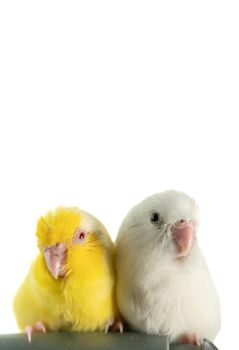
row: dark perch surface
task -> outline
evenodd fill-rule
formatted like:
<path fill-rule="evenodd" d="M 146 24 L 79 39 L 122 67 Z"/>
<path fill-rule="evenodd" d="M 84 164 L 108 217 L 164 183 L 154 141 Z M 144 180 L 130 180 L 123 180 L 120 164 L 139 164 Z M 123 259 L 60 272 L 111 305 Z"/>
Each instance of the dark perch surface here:
<path fill-rule="evenodd" d="M 188 345 L 173 345 L 169 346 L 167 336 L 151 336 L 138 333 L 126 333 L 122 334 L 114 333 L 109 333 L 107 334 L 101 333 L 49 333 L 44 334 L 33 334 L 31 343 L 29 343 L 25 334 L 20 334 L 0 335 L 0 350 L 21 350 L 25 349 L 40 350 L 109 350 L 163 350 L 200 350 L 201 348 Z M 212 350 L 217 348 L 205 344 L 202 348 L 204 350 Z"/>

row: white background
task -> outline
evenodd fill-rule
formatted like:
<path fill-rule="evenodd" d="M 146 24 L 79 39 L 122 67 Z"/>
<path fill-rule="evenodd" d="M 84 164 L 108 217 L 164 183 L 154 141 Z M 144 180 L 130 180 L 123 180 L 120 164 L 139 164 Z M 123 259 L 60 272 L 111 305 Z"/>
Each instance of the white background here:
<path fill-rule="evenodd" d="M 201 209 L 200 241 L 220 295 L 222 312 L 222 330 L 214 343 L 221 349 L 233 349 L 237 340 L 239 303 L 238 271 L 239 239 L 238 221 L 239 175 L 238 167 L 239 65 L 239 12 L 235 2 L 229 1 L 92 1 L 8 1 L 0 2 L 0 165 L 0 235 L 1 241 L 0 264 L 0 333 L 17 332 L 11 305 L 13 296 L 36 253 L 35 225 L 38 217 L 57 205 L 78 206 L 93 213 L 102 220 L 114 239 L 122 219 L 131 207 L 146 196 L 170 188 L 185 191 L 196 199 Z"/>

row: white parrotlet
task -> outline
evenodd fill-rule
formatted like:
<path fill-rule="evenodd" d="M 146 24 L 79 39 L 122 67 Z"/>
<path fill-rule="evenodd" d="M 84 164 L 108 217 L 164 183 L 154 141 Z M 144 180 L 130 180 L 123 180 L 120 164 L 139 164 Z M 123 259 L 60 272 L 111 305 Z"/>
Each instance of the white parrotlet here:
<path fill-rule="evenodd" d="M 218 297 L 205 260 L 198 243 L 198 237 L 199 211 L 193 199 L 184 193 L 171 190 L 148 197 L 132 209 L 125 218 L 120 228 L 116 242 L 117 297 L 120 312 L 131 328 L 149 334 L 168 334 L 171 342 L 188 343 L 199 345 L 205 337 L 212 342 L 220 329 L 220 309 Z"/>

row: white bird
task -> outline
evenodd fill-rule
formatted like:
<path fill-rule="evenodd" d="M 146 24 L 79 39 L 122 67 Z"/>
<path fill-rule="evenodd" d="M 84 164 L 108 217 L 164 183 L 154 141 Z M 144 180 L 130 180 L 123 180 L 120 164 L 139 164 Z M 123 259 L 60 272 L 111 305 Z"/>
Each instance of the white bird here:
<path fill-rule="evenodd" d="M 188 343 L 199 346 L 204 338 L 213 341 L 220 328 L 220 309 L 218 297 L 205 260 L 198 243 L 197 235 L 199 220 L 199 211 L 193 199 L 184 193 L 171 190 L 148 197 L 130 211 L 121 225 L 116 242 L 117 297 L 119 308 L 122 315 L 131 328 L 149 334 L 168 334 L 171 342 Z"/>

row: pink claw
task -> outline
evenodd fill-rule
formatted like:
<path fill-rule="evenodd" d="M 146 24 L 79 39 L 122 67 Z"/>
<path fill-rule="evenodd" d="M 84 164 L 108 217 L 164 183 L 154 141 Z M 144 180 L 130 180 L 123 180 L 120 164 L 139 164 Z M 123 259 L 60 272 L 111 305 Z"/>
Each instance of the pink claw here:
<path fill-rule="evenodd" d="M 197 334 L 186 334 L 181 337 L 180 342 L 184 344 L 189 344 L 197 346 L 201 346 L 200 339 Z"/>
<path fill-rule="evenodd" d="M 36 323 L 34 328 L 35 332 L 41 332 L 46 333 L 46 329 L 43 323 L 42 322 L 38 322 Z"/>
<path fill-rule="evenodd" d="M 120 320 L 119 320 L 115 322 L 113 326 L 113 332 L 120 332 L 118 333 L 123 334 L 123 322 Z"/>
<path fill-rule="evenodd" d="M 105 330 L 105 334 L 108 333 L 109 329 L 113 324 L 113 321 L 111 320 L 107 322 L 109 323 L 106 324 Z"/>
<path fill-rule="evenodd" d="M 37 333 L 41 332 L 46 333 L 46 329 L 43 323 L 39 321 L 39 322 L 36 323 L 35 326 L 27 325 L 25 328 L 25 332 L 26 332 L 29 343 L 31 342 L 32 335 L 35 331 Z"/>
<path fill-rule="evenodd" d="M 105 333 L 109 333 L 108 332 L 110 328 L 111 327 L 112 327 L 111 330 L 113 332 L 120 332 L 122 335 L 123 331 L 123 324 L 121 320 L 113 321 L 112 320 L 108 322 L 105 328 Z"/>
<path fill-rule="evenodd" d="M 31 335 L 33 332 L 33 327 L 29 325 L 28 324 L 25 328 L 25 331 L 27 335 L 28 341 L 30 344 L 31 340 Z"/>

